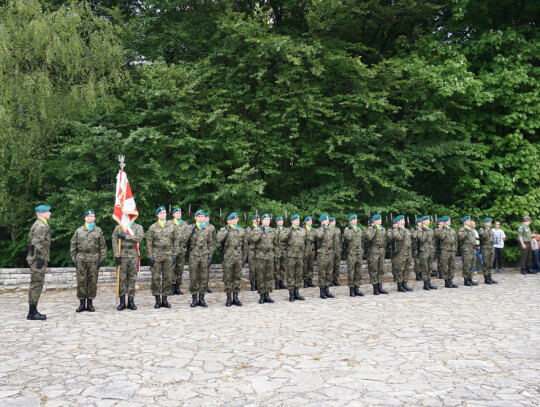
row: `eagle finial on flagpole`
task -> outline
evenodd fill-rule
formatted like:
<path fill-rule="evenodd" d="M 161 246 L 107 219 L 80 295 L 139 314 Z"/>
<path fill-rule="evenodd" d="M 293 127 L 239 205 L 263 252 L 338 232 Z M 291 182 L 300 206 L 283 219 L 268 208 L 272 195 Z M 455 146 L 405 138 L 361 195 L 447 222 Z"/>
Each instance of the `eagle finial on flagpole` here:
<path fill-rule="evenodd" d="M 118 162 L 119 160 L 121 170 L 123 171 L 125 166 L 125 156 L 123 155 L 119 155 L 118 158 Z"/>

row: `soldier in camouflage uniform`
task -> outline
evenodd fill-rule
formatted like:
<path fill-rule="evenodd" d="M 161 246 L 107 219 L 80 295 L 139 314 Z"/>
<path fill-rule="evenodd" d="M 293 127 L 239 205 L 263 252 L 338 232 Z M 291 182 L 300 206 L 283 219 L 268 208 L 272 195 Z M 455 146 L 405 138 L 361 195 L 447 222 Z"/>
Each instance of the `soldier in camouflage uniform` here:
<path fill-rule="evenodd" d="M 334 233 L 329 227 L 329 217 L 327 214 L 323 214 L 318 218 L 321 224 L 319 228 L 315 229 L 313 235 L 317 242 L 317 255 L 318 277 L 318 284 L 320 291 L 320 298 L 324 299 L 336 297 L 329 291 L 333 269 L 334 259 Z"/>
<path fill-rule="evenodd" d="M 532 235 L 529 226 L 531 222 L 531 218 L 529 216 L 525 216 L 522 218 L 522 222 L 518 228 L 517 233 L 518 238 L 520 246 L 520 260 L 521 274 L 526 274 L 531 273 L 532 259 Z"/>
<path fill-rule="evenodd" d="M 243 306 L 238 297 L 241 282 L 243 261 L 246 257 L 246 252 L 244 244 L 245 234 L 245 230 L 238 225 L 238 214 L 234 212 L 227 217 L 227 226 L 220 229 L 217 235 L 217 240 L 221 246 L 223 273 L 223 277 L 224 289 L 227 297 L 226 306 L 229 307 L 232 305 Z M 231 293 L 233 297 L 231 300 Z"/>
<path fill-rule="evenodd" d="M 305 251 L 307 236 L 307 232 L 305 228 L 300 227 L 300 218 L 298 214 L 294 214 L 291 218 L 292 227 L 280 230 L 279 237 L 280 243 L 286 245 L 285 251 L 286 257 L 285 263 L 287 288 L 289 291 L 289 301 L 292 302 L 296 300 L 305 300 L 300 294 L 299 289 L 302 281 L 303 273 L 303 259 L 305 256 Z"/>
<path fill-rule="evenodd" d="M 167 213 L 164 206 L 159 206 L 156 211 L 158 221 L 151 225 L 146 236 L 146 249 L 152 274 L 151 289 L 156 301 L 154 308 L 172 308 L 168 302 L 167 295 L 170 291 L 170 287 L 172 286 L 173 270 L 177 260 L 177 254 L 179 251 L 179 238 L 175 224 L 166 220 Z"/>
<path fill-rule="evenodd" d="M 459 287 L 452 282 L 455 272 L 455 258 L 457 246 L 457 236 L 455 230 L 451 228 L 451 220 L 449 216 L 445 216 L 438 219 L 438 223 L 443 225 L 433 232 L 434 233 L 439 242 L 439 252 L 438 265 L 443 278 L 444 278 L 446 288 L 456 288 Z"/>
<path fill-rule="evenodd" d="M 281 243 L 277 246 L 276 251 L 275 278 L 275 290 L 288 288 L 284 285 L 285 276 L 285 258 L 286 244 Z M 278 232 L 278 240 L 280 240 L 279 236 L 282 230 L 284 230 L 283 222 L 283 217 L 279 216 L 276 219 L 276 229 Z"/>
<path fill-rule="evenodd" d="M 334 235 L 334 256 L 332 277 L 331 286 L 340 286 L 339 280 L 341 260 L 342 248 L 342 236 L 341 231 L 336 225 L 336 217 L 330 217 L 329 228 L 333 231 Z"/>
<path fill-rule="evenodd" d="M 200 306 L 207 307 L 204 297 L 208 283 L 209 273 L 208 260 L 215 250 L 214 241 L 211 229 L 206 226 L 204 210 L 198 210 L 195 214 L 196 223 L 183 231 L 179 242 L 186 243 L 189 245 L 189 256 L 190 292 L 192 295 L 192 300 L 191 307 Z"/>
<path fill-rule="evenodd" d="M 249 242 L 250 235 L 253 231 L 259 227 L 260 218 L 258 214 L 254 214 L 252 218 L 252 223 L 247 229 L 245 236 L 245 240 L 244 244 L 248 251 L 247 259 L 249 267 L 249 278 L 251 289 L 251 291 L 256 291 L 258 287 L 257 286 L 256 276 L 255 253 L 255 245 Z"/>
<path fill-rule="evenodd" d="M 492 279 L 491 272 L 491 268 L 494 263 L 494 238 L 493 229 L 491 229 L 492 218 L 488 218 L 483 219 L 484 226 L 479 229 L 479 235 L 481 243 L 481 253 L 483 261 L 483 272 L 485 284 L 498 284 L 498 282 Z"/>
<path fill-rule="evenodd" d="M 343 237 L 343 248 L 346 254 L 347 267 L 348 271 L 348 284 L 351 297 L 365 295 L 359 290 L 362 280 L 363 246 L 363 230 L 357 226 L 357 215 L 353 214 L 348 217 L 350 225 L 344 230 Z"/>
<path fill-rule="evenodd" d="M 463 224 L 463 227 L 459 229 L 458 236 L 458 240 L 461 244 L 461 250 L 463 266 L 463 270 L 464 286 L 471 286 L 478 285 L 478 283 L 474 282 L 472 278 L 474 269 L 475 259 L 476 252 L 475 254 L 476 239 L 475 234 L 471 227 L 471 221 L 469 216 L 466 216 L 460 220 Z"/>
<path fill-rule="evenodd" d="M 119 289 L 120 303 L 116 310 L 121 311 L 126 308 L 125 297 L 127 293 L 128 301 L 127 308 L 134 310 L 138 309 L 134 303 L 135 288 L 139 267 L 140 254 L 139 245 L 142 241 L 144 237 L 144 231 L 142 226 L 133 221 L 127 231 L 120 232 L 120 227 L 118 224 L 115 228 L 112 235 L 112 244 L 116 265 L 120 267 L 120 274 Z M 118 242 L 121 238 L 120 253 Z"/>
<path fill-rule="evenodd" d="M 411 231 L 405 228 L 405 220 L 404 215 L 398 215 L 392 222 L 397 226 L 387 232 L 387 238 L 393 242 L 393 249 L 392 266 L 395 270 L 396 281 L 399 292 L 414 291 L 407 284 L 412 265 L 412 240 Z"/>
<path fill-rule="evenodd" d="M 37 309 L 38 302 L 42 291 L 47 264 L 49 261 L 51 240 L 50 233 L 50 228 L 48 224 L 51 215 L 50 211 L 51 207 L 47 205 L 38 205 L 35 209 L 37 219 L 32 226 L 29 233 L 28 253 L 26 259 L 30 268 L 29 306 L 28 320 L 46 320 L 46 315 L 39 313 Z"/>
<path fill-rule="evenodd" d="M 186 251 L 186 247 L 182 244 L 178 245 L 179 250 L 177 254 L 176 262 L 173 269 L 172 282 L 171 288 L 170 295 L 183 295 L 181 288 L 183 276 L 185 261 Z M 182 211 L 180 207 L 176 207 L 172 212 L 173 219 L 173 223 L 175 224 L 178 236 L 180 236 L 183 230 L 189 228 L 189 224 L 182 220 Z"/>
<path fill-rule="evenodd" d="M 426 290 L 437 289 L 437 287 L 431 284 L 430 275 L 431 266 L 433 259 L 435 248 L 434 231 L 429 227 L 430 223 L 429 216 L 424 216 L 419 219 L 421 226 L 417 233 L 418 255 L 419 268 L 421 279 L 424 283 L 423 289 Z"/>
<path fill-rule="evenodd" d="M 432 277 L 433 277 L 437 276 L 439 279 L 443 279 L 443 276 L 442 271 L 440 266 L 441 264 L 440 255 L 441 251 L 440 247 L 441 243 L 437 236 L 439 235 L 437 231 L 442 231 L 446 227 L 445 226 L 444 222 L 440 222 L 441 218 L 437 218 L 436 220 L 437 224 L 437 228 L 434 230 L 435 242 L 435 257 L 437 260 L 437 266 L 436 275 L 432 271 Z"/>
<path fill-rule="evenodd" d="M 84 215 L 85 221 L 85 225 L 78 228 L 72 237 L 70 247 L 71 259 L 77 271 L 77 296 L 80 300 L 80 304 L 76 312 L 88 311 L 95 312 L 92 302 L 96 295 L 99 269 L 106 257 L 107 253 L 107 247 L 103 232 L 99 227 L 95 225 L 95 211 L 89 210 Z"/>
<path fill-rule="evenodd" d="M 313 283 L 314 270 L 314 266 L 316 251 L 316 245 L 314 235 L 314 231 L 312 225 L 313 220 L 311 216 L 307 216 L 304 220 L 304 227 L 307 233 L 307 237 L 305 250 L 305 254 L 303 266 L 303 270 L 304 288 L 315 287 Z"/>
<path fill-rule="evenodd" d="M 411 229 L 412 247 L 412 251 L 414 266 L 415 277 L 416 281 L 422 281 L 421 272 L 420 260 L 419 255 L 419 245 L 418 236 L 420 231 L 422 227 L 422 223 L 420 219 L 415 217 L 415 227 Z"/>
<path fill-rule="evenodd" d="M 368 250 L 367 249 L 368 268 L 370 277 L 370 281 L 373 286 L 374 291 L 374 295 L 384 294 L 388 294 L 388 292 L 382 288 L 382 284 L 384 273 L 384 264 L 386 245 L 386 234 L 385 230 L 381 225 L 382 219 L 380 214 L 376 214 L 371 219 L 373 226 L 367 229 L 365 233 L 365 242 L 367 242 Z"/>
<path fill-rule="evenodd" d="M 217 239 L 216 230 L 214 226 L 210 223 L 210 219 L 209 212 L 204 212 L 205 218 L 205 223 L 206 227 L 210 230 L 212 237 L 211 251 L 207 262 L 208 268 L 208 275 L 210 275 L 210 269 L 212 262 L 212 260 L 217 243 Z M 206 292 L 211 293 L 213 292 L 209 287 L 207 281 Z"/>

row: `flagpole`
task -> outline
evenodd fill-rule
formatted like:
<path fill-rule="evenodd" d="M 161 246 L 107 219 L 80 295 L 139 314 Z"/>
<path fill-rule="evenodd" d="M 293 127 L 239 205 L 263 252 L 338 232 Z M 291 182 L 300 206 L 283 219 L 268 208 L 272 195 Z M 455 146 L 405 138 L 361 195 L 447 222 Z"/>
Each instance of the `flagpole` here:
<path fill-rule="evenodd" d="M 119 296 L 119 292 L 120 270 L 120 265 L 117 265 L 116 276 L 117 274 L 116 289 L 116 301 L 118 304 Z M 125 161 L 125 156 L 121 155 L 117 157 L 120 164 L 120 170 L 123 172 L 125 166 L 124 159 Z M 121 256 L 121 240 L 122 239 L 118 238 L 118 254 L 120 258 Z M 119 233 L 123 233 L 123 229 L 120 223 L 119 225 Z"/>

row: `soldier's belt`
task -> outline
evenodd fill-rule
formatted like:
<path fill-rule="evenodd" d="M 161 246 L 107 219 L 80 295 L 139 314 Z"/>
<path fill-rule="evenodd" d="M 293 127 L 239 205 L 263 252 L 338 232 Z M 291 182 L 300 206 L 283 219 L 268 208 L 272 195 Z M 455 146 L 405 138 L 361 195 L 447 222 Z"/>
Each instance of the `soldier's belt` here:
<path fill-rule="evenodd" d="M 79 253 L 84 254 L 97 254 L 100 252 L 96 250 L 97 251 L 86 250 L 82 250 L 80 251 L 79 252 Z"/>
<path fill-rule="evenodd" d="M 173 246 L 169 245 L 153 244 L 153 248 L 162 249 L 164 249 L 169 250 L 173 248 L 171 247 Z"/>

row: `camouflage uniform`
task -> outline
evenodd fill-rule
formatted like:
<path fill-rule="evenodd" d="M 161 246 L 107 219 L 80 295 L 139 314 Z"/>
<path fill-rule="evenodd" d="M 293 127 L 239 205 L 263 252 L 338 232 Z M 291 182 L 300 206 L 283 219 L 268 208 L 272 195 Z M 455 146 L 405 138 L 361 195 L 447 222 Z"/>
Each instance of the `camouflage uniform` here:
<path fill-rule="evenodd" d="M 387 231 L 387 239 L 393 242 L 393 247 L 392 266 L 397 283 L 407 283 L 409 278 L 410 272 L 412 265 L 412 242 L 411 231 L 403 227 L 396 227 Z"/>
<path fill-rule="evenodd" d="M 222 262 L 223 268 L 223 273 L 224 291 L 227 293 L 237 293 L 240 291 L 240 287 L 242 274 L 242 265 L 246 255 L 244 243 L 246 231 L 240 226 L 233 228 L 228 225 L 222 228 L 221 228 L 217 235 L 217 241 L 224 246 L 223 251 L 223 258 Z"/>
<path fill-rule="evenodd" d="M 272 293 L 274 274 L 274 259 L 276 256 L 276 249 L 279 245 L 278 237 L 278 233 L 276 229 L 268 227 L 266 231 L 262 226 L 253 230 L 249 237 L 249 241 L 255 246 L 255 254 L 256 276 L 258 287 L 258 294 Z"/>
<path fill-rule="evenodd" d="M 457 236 L 455 230 L 448 226 L 445 226 L 434 231 L 435 236 L 439 241 L 439 255 L 438 264 L 443 278 L 445 281 L 454 279 L 455 269 L 455 257 L 457 246 Z"/>
<path fill-rule="evenodd" d="M 421 230 L 421 226 L 416 225 L 411 231 L 412 249 L 412 253 L 414 268 L 414 273 L 418 280 L 420 279 L 421 271 L 421 264 L 420 266 L 421 261 L 419 257 L 419 234 Z"/>
<path fill-rule="evenodd" d="M 430 280 L 431 271 L 431 267 L 433 260 L 435 250 L 435 246 L 434 231 L 427 226 L 423 225 L 417 233 L 417 240 L 419 248 L 418 261 L 419 259 L 419 271 L 421 275 L 422 281 L 426 282 Z"/>
<path fill-rule="evenodd" d="M 206 226 L 209 230 L 211 235 L 212 240 L 210 244 L 210 251 L 207 263 L 208 272 L 208 276 L 210 273 L 210 268 L 212 260 L 216 247 L 217 243 L 217 239 L 216 228 L 212 224 L 208 222 Z M 207 281 L 207 285 L 208 287 L 208 283 Z"/>
<path fill-rule="evenodd" d="M 306 237 L 305 256 L 303 264 L 303 280 L 312 280 L 314 275 L 315 249 L 315 240 L 314 231 L 313 227 L 308 227 L 304 225 L 303 227 L 306 231 Z"/>
<path fill-rule="evenodd" d="M 211 229 L 203 223 L 198 224 L 193 224 L 182 232 L 181 239 L 182 242 L 189 242 L 190 251 L 189 252 L 189 257 L 190 293 L 204 295 L 208 284 L 209 273 L 208 262 L 209 257 L 213 254 L 215 248 Z"/>
<path fill-rule="evenodd" d="M 249 281 L 253 283 L 256 281 L 256 276 L 255 253 L 255 245 L 249 241 L 249 239 L 254 230 L 259 227 L 255 224 L 251 224 L 247 229 L 245 235 L 245 240 L 244 244 L 248 252 L 247 257 L 249 268 Z"/>
<path fill-rule="evenodd" d="M 140 244 L 144 237 L 144 231 L 141 225 L 135 223 L 129 228 L 132 232 L 131 234 L 125 233 L 125 239 L 122 240 L 120 248 L 121 252 L 119 255 L 118 246 L 118 240 L 119 226 L 116 226 L 112 234 L 112 245 L 115 258 L 120 256 L 122 260 L 120 267 L 119 296 L 126 296 L 133 298 L 135 295 L 135 288 L 139 267 L 139 253 L 136 248 L 135 244 Z"/>
<path fill-rule="evenodd" d="M 518 242 L 519 244 L 519 237 L 521 237 L 526 247 L 527 248 L 523 249 L 520 243 L 520 265 L 522 274 L 526 274 L 530 269 L 532 265 L 532 245 L 531 241 L 532 239 L 532 235 L 529 226 L 524 223 L 521 223 L 517 230 Z"/>
<path fill-rule="evenodd" d="M 29 306 L 37 306 L 43 287 L 46 268 L 50 258 L 50 248 L 51 244 L 50 229 L 49 224 L 40 219 L 37 219 L 32 226 L 29 233 L 29 247 L 28 254 L 26 258 L 30 268 L 30 272 L 31 276 L 29 292 Z M 38 259 L 43 260 L 43 264 L 39 269 L 37 266 Z"/>
<path fill-rule="evenodd" d="M 170 293 L 172 282 L 174 266 L 172 256 L 179 252 L 179 241 L 176 227 L 173 221 L 166 221 L 163 227 L 158 221 L 151 225 L 146 236 L 146 246 L 147 258 L 154 258 L 154 264 L 151 268 L 152 279 L 151 284 L 152 295 L 157 296 L 166 296 Z M 176 261 L 182 261 L 178 257 Z"/>
<path fill-rule="evenodd" d="M 346 241 L 347 251 L 348 284 L 349 287 L 356 287 L 361 285 L 362 279 L 363 247 L 363 236 L 364 234 L 361 228 L 357 227 L 355 228 L 351 225 L 344 230 L 344 240 Z"/>
<path fill-rule="evenodd" d="M 315 229 L 313 235 L 317 240 L 317 254 L 318 276 L 318 284 L 319 288 L 326 288 L 330 287 L 334 263 L 334 234 L 332 229 L 321 225 L 319 228 Z"/>
<path fill-rule="evenodd" d="M 475 260 L 475 253 L 476 239 L 474 231 L 468 227 L 464 226 L 459 229 L 458 235 L 458 239 L 461 244 L 461 250 L 463 266 L 463 278 L 467 280 L 472 279 L 473 275 Z"/>
<path fill-rule="evenodd" d="M 484 226 L 479 229 L 479 235 L 481 242 L 481 253 L 483 261 L 483 276 L 491 276 L 491 269 L 494 263 L 494 240 L 493 229 Z"/>
<path fill-rule="evenodd" d="M 107 255 L 107 247 L 103 232 L 97 225 L 88 230 L 86 225 L 78 228 L 75 232 L 71 240 L 70 248 L 71 258 L 73 262 L 77 261 L 77 296 L 80 300 L 87 299 L 92 300 L 96 297 L 99 267 Z"/>
<path fill-rule="evenodd" d="M 382 284 L 384 273 L 384 264 L 386 245 L 386 234 L 385 230 L 381 225 L 380 229 L 376 224 L 374 226 L 367 229 L 365 233 L 366 239 L 369 244 L 367 254 L 369 275 L 371 284 Z"/>
<path fill-rule="evenodd" d="M 173 269 L 172 282 L 173 285 L 177 284 L 179 288 L 182 285 L 184 268 L 185 264 L 186 250 L 186 245 L 178 243 L 178 250 L 176 262 Z M 177 231 L 178 239 L 184 229 L 189 229 L 189 225 L 186 221 L 173 219 L 173 223 L 175 224 Z"/>
<path fill-rule="evenodd" d="M 275 278 L 276 282 L 281 281 L 285 281 L 285 277 L 286 271 L 285 272 L 286 249 L 287 248 L 286 244 L 282 243 L 280 238 L 282 231 L 286 230 L 285 226 L 280 226 L 276 228 L 278 235 L 278 239 L 279 243 L 276 248 L 276 255 L 275 274 Z"/>
<path fill-rule="evenodd" d="M 335 282 L 339 279 L 340 271 L 341 260 L 342 246 L 342 235 L 341 231 L 338 227 L 334 227 L 332 230 L 334 234 L 334 254 L 333 267 L 332 278 Z"/>
<path fill-rule="evenodd" d="M 285 228 L 281 230 L 279 236 L 280 242 L 286 245 L 286 261 L 285 259 L 286 281 L 287 289 L 290 290 L 299 289 L 302 283 L 303 275 L 303 258 L 305 255 L 305 251 L 307 236 L 307 232 L 305 228 L 299 226 L 298 228 L 292 226 L 289 228 Z"/>

